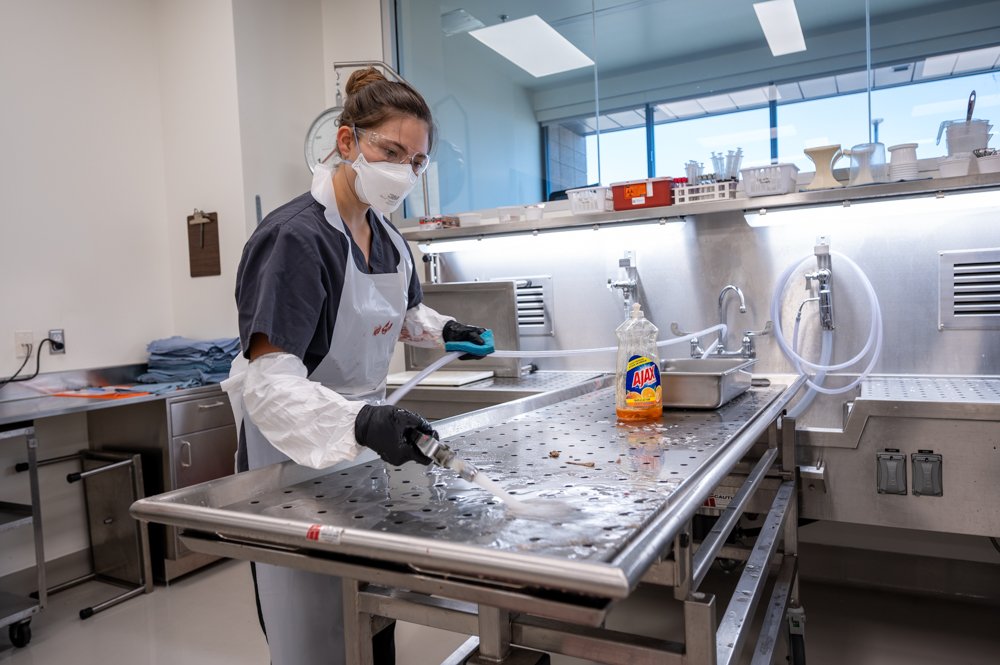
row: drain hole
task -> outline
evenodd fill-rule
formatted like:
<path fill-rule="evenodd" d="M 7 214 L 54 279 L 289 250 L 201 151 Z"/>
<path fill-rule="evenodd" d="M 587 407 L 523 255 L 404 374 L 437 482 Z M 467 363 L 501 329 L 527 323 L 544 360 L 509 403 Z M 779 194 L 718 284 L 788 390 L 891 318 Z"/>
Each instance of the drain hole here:
<path fill-rule="evenodd" d="M 293 507 L 290 505 L 286 505 L 281 508 L 285 509 L 289 509 Z"/>
<path fill-rule="evenodd" d="M 328 512 L 325 510 L 321 510 L 317 511 L 317 514 L 325 514 Z"/>
<path fill-rule="evenodd" d="M 284 490 L 283 494 L 288 494 L 292 493 L 292 490 Z"/>
<path fill-rule="evenodd" d="M 249 502 L 251 505 L 255 505 L 260 503 L 259 500 L 253 500 Z"/>
<path fill-rule="evenodd" d="M 354 519 L 362 519 L 365 517 L 362 515 L 356 515 L 355 514 Z"/>

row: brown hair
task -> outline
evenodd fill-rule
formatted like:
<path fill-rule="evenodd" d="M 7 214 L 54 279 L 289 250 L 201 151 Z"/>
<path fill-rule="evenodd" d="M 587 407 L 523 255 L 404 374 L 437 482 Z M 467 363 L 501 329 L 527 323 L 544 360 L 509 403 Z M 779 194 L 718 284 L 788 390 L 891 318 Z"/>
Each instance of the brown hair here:
<path fill-rule="evenodd" d="M 393 116 L 406 115 L 415 117 L 426 122 L 428 126 L 429 145 L 434 146 L 434 127 L 431 112 L 424 98 L 411 86 L 404 82 L 388 80 L 383 74 L 373 67 L 353 71 L 346 85 L 347 96 L 344 104 L 344 108 L 338 120 L 338 126 L 354 126 L 367 129 L 377 126 Z"/>

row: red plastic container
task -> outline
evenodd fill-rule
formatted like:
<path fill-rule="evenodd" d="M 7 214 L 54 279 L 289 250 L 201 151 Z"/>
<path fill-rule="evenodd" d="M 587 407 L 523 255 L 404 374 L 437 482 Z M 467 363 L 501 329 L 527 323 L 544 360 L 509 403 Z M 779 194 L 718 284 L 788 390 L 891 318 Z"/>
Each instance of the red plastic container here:
<path fill-rule="evenodd" d="M 632 181 L 611 184 L 614 210 L 626 210 L 652 207 L 667 206 L 672 204 L 672 178 L 654 178 L 643 180 Z"/>

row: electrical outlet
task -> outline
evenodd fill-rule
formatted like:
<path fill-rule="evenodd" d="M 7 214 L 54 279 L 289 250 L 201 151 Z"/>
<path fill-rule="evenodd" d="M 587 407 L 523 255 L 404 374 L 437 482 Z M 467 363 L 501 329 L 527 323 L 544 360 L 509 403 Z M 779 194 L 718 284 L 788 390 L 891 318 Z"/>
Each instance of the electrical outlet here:
<path fill-rule="evenodd" d="M 22 359 L 27 357 L 33 349 L 33 331 L 15 331 L 15 357 L 18 359 Z"/>
<path fill-rule="evenodd" d="M 65 334 L 64 329 L 51 329 L 48 333 L 48 338 L 52 341 L 49 345 L 49 351 L 50 355 L 61 354 L 65 354 Z M 54 343 L 62 345 L 57 349 Z"/>

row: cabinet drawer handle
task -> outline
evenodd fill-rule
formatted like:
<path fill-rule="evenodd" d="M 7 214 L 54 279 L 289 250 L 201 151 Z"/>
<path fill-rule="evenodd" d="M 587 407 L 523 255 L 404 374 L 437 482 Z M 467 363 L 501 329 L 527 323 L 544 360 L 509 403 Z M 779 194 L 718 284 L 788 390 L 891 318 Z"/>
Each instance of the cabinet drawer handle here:
<path fill-rule="evenodd" d="M 219 401 L 211 404 L 199 404 L 197 409 L 203 410 L 217 408 L 225 405 L 225 402 Z"/>
<path fill-rule="evenodd" d="M 190 468 L 192 465 L 192 460 L 191 445 L 189 441 L 183 440 L 182 439 L 180 453 L 180 463 L 182 468 Z"/>

